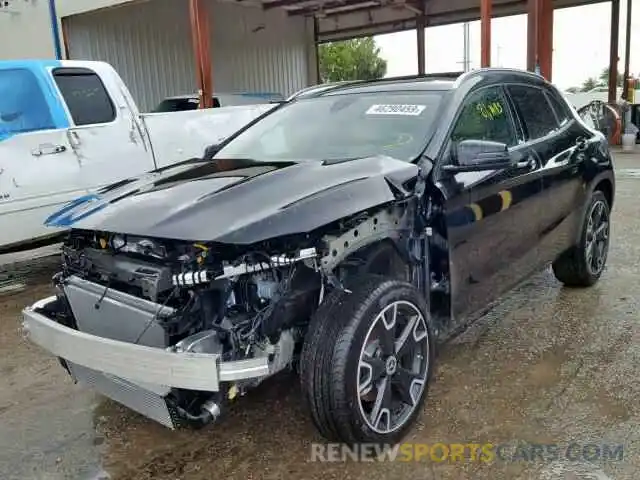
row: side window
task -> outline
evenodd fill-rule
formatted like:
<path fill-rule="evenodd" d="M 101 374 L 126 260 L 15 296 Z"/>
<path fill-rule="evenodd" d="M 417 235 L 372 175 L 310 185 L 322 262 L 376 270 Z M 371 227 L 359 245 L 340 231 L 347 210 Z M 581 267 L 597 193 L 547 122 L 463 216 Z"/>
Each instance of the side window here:
<path fill-rule="evenodd" d="M 54 79 L 67 105 L 74 122 L 78 126 L 108 123 L 113 121 L 116 116 L 115 108 L 110 97 L 99 76 L 89 70 L 81 69 L 59 69 L 54 71 Z"/>
<path fill-rule="evenodd" d="M 510 117 L 506 99 L 499 87 L 489 87 L 472 94 L 466 101 L 452 133 L 451 140 L 455 142 L 466 140 L 484 140 L 500 142 L 512 146 L 516 144 L 516 136 L 515 129 Z"/>
<path fill-rule="evenodd" d="M 558 123 L 551 106 L 543 90 L 535 87 L 516 85 L 509 85 L 507 89 L 523 122 L 528 135 L 528 139 L 532 140 L 546 136 L 558 128 Z"/>
<path fill-rule="evenodd" d="M 36 77 L 31 71 L 24 69 L 6 69 L 0 71 L 0 137 L 20 133 L 52 129 L 57 128 L 50 112 L 49 105 L 38 82 Z"/>
<path fill-rule="evenodd" d="M 560 125 L 561 126 L 565 125 L 569 121 L 572 116 L 565 101 L 555 92 L 551 90 L 547 90 L 546 94 L 555 112 Z"/>

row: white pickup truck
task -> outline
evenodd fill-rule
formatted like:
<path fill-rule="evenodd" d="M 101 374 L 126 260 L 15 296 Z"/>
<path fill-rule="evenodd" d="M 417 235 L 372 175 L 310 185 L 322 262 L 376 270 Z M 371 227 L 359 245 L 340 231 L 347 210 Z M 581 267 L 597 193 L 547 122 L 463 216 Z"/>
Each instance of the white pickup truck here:
<path fill-rule="evenodd" d="M 195 157 L 201 157 L 207 146 L 216 144 L 274 107 L 271 103 L 238 106 L 168 113 L 141 113 L 126 86 L 116 71 L 107 63 L 83 61 L 0 61 L 0 254 L 51 242 L 65 231 L 48 228 L 44 224 L 47 217 L 70 201 L 121 180 Z"/>

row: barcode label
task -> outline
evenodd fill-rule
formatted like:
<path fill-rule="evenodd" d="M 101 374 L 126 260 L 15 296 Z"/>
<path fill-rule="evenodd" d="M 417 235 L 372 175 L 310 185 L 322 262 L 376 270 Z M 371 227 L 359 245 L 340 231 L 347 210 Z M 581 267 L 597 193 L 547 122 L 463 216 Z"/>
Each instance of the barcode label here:
<path fill-rule="evenodd" d="M 406 115 L 417 116 L 421 114 L 426 107 L 425 105 L 394 104 L 390 105 L 376 105 L 371 106 L 366 112 L 367 115 Z"/>

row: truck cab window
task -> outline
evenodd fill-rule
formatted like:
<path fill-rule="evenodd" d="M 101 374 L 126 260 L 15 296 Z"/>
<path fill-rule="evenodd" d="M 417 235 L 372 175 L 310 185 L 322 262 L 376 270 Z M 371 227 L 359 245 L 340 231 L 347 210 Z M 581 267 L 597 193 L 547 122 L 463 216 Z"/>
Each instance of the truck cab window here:
<path fill-rule="evenodd" d="M 98 75 L 88 70 L 68 69 L 70 70 L 60 69 L 54 71 L 54 79 L 66 103 L 74 122 L 78 126 L 108 123 L 116 119 L 116 111 L 112 101 L 107 91 Z"/>
<path fill-rule="evenodd" d="M 534 140 L 545 136 L 551 133 L 557 129 L 559 125 L 553 110 L 543 91 L 539 88 L 520 85 L 509 85 L 507 89 L 521 118 L 524 122 L 527 132 L 529 140 Z"/>
<path fill-rule="evenodd" d="M 0 137 L 20 133 L 52 129 L 55 127 L 49 108 L 42 91 L 34 74 L 27 69 L 8 69 L 0 71 Z"/>
<path fill-rule="evenodd" d="M 500 88 L 487 88 L 474 93 L 467 99 L 452 133 L 451 140 L 457 142 L 464 140 L 485 140 L 499 142 L 512 146 L 516 144 L 516 136 L 514 127 L 510 117 L 508 107 L 504 96 Z"/>

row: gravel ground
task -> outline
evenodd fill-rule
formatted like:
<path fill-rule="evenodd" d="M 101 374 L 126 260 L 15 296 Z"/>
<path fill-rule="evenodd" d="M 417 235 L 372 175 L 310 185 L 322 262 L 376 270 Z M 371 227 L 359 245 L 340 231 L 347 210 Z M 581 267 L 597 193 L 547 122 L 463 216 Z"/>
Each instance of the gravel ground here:
<path fill-rule="evenodd" d="M 563 289 L 548 270 L 506 297 L 496 308 L 443 349 L 422 418 L 406 441 L 418 443 L 509 443 L 625 445 L 623 460 L 606 460 L 597 456 L 510 461 L 478 462 L 309 462 L 312 442 L 322 442 L 303 411 L 296 380 L 286 375 L 268 382 L 236 404 L 222 424 L 198 431 L 170 431 L 72 383 L 57 362 L 21 338 L 19 313 L 25 305 L 49 293 L 48 279 L 57 259 L 0 258 L 0 263 L 24 262 L 10 267 L 22 272 L 26 266 L 39 265 L 30 273 L 20 275 L 22 286 L 0 290 L 0 478 L 4 480 L 112 479 L 116 480 L 241 479 L 396 479 L 577 480 L 637 480 L 640 476 L 640 324 L 638 320 L 640 276 L 640 155 L 617 154 L 617 200 L 614 210 L 609 265 L 600 283 L 588 290 Z"/>

